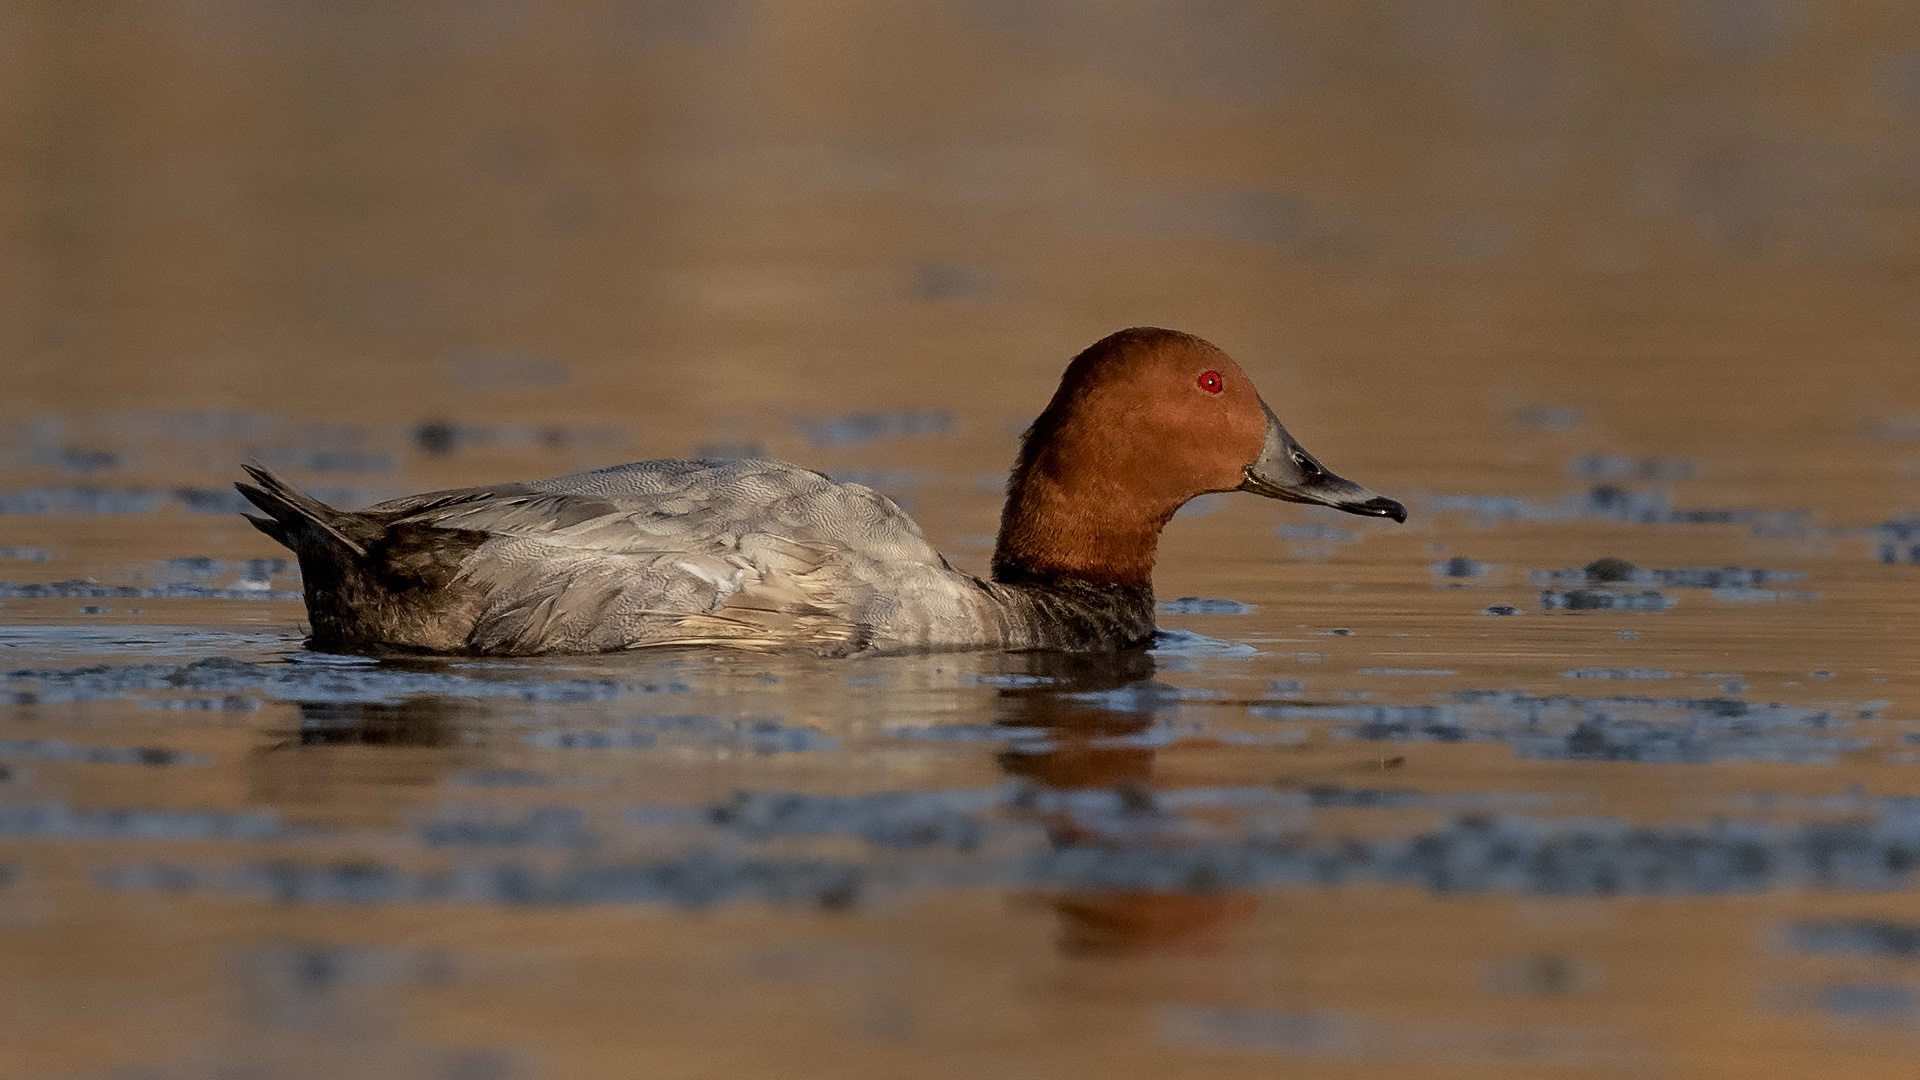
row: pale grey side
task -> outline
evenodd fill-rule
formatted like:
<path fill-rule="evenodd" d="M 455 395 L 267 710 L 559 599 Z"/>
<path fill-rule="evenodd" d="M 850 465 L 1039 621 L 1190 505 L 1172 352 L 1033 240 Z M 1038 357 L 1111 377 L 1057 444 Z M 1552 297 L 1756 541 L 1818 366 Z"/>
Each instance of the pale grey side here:
<path fill-rule="evenodd" d="M 1020 646 L 1008 640 L 999 606 L 978 580 L 950 568 L 898 504 L 862 485 L 841 483 L 785 462 L 747 460 L 643 462 L 522 485 L 523 492 L 423 514 L 435 526 L 488 534 L 462 563 L 460 576 L 485 591 L 486 603 L 472 634 L 472 647 L 487 652 L 577 652 L 668 644 L 719 644 L 771 648 L 804 647 L 828 653 Z"/>

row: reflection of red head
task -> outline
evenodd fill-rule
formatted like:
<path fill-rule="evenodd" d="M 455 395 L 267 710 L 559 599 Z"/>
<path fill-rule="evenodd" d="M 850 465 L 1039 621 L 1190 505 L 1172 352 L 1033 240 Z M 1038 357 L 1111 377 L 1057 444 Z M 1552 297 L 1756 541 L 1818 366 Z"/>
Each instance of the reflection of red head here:
<path fill-rule="evenodd" d="M 1053 790 L 1105 790 L 1114 792 L 1122 810 L 1138 809 L 1148 816 L 1135 819 L 1122 837 L 1109 834 L 1097 819 L 1089 822 L 1068 811 L 1038 813 L 1053 845 L 1176 849 L 1190 843 L 1190 835 L 1176 818 L 1167 818 L 1165 831 L 1153 826 L 1155 749 L 1128 738 L 1145 732 L 1153 723 L 1153 712 L 1116 708 L 1109 692 L 1150 687 L 1156 669 L 1151 654 L 1139 650 L 1112 654 L 1014 654 L 1022 674 L 1038 677 L 1038 684 L 1004 689 L 998 696 L 998 722 L 1008 728 L 1044 731 L 1045 737 L 1036 747 L 1008 749 L 997 760 L 1004 772 Z M 1041 898 L 1061 915 L 1061 950 L 1070 954 L 1123 954 L 1160 951 L 1211 951 L 1227 929 L 1251 918 L 1258 908 L 1257 896 L 1244 891 L 1216 889 L 1202 891 L 1076 890 Z"/>
<path fill-rule="evenodd" d="M 1007 774 L 1031 780 L 1047 787 L 1062 789 L 1108 789 L 1131 785 L 1144 785 L 1153 772 L 1154 750 L 1142 747 L 1093 747 L 1083 743 L 1058 746 L 1043 753 L 1004 752 L 999 757 L 999 764 Z"/>
<path fill-rule="evenodd" d="M 1119 891 L 1070 893 L 1051 902 L 1062 918 L 1062 950 L 1071 954 L 1127 954 L 1151 952 L 1208 952 L 1220 947 L 1223 930 L 1250 919 L 1258 910 L 1257 896 L 1239 890 L 1208 893 Z"/>
<path fill-rule="evenodd" d="M 1034 753 L 1017 748 L 999 754 L 998 763 L 1006 773 L 1054 789 L 1089 789 L 1149 786 L 1155 753 L 1150 747 L 1113 744 L 1145 731 L 1152 723 L 1151 713 L 1116 710 L 1100 701 L 1098 694 L 1149 681 L 1155 672 L 1152 658 L 1142 650 L 1116 654 L 1022 654 L 1022 666 L 1049 681 L 1040 687 L 1021 687 L 1001 691 L 998 698 L 999 722 L 1009 727 L 1042 729 L 1047 732 L 1046 749 Z"/>

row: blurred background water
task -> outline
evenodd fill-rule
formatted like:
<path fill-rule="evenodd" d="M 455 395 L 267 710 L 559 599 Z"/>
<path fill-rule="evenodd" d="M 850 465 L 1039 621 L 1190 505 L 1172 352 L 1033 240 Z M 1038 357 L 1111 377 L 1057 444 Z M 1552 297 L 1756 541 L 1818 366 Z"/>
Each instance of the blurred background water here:
<path fill-rule="evenodd" d="M 0 1000 L 0 1075 L 38 1078 L 791 1076 L 1910 1077 L 1920 1056 L 1920 176 L 1920 8 L 1887 0 L 1552 3 L 998 0 L 408 0 L 18 0 L 0 11 Z M 1406 527 L 1233 496 L 1197 499 L 1162 543 L 1159 648 L 1125 657 L 953 656 L 831 661 L 682 651 L 514 662 L 368 662 L 305 652 L 297 568 L 234 515 L 236 462 L 256 458 L 336 504 L 655 457 L 775 455 L 876 487 L 907 506 L 957 566 L 984 572 L 1013 445 L 1075 351 L 1118 327 L 1145 324 L 1195 331 L 1235 354 L 1300 440 L 1337 470 L 1410 504 Z"/>

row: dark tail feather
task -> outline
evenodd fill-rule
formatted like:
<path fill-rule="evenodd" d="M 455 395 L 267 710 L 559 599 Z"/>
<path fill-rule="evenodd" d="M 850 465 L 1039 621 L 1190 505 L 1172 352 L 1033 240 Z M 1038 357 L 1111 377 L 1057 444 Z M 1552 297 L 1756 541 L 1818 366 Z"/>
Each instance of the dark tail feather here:
<path fill-rule="evenodd" d="M 358 556 L 366 556 L 366 549 L 343 533 L 334 523 L 346 514 L 296 490 L 265 469 L 252 465 L 242 465 L 243 469 L 259 486 L 236 482 L 236 489 L 251 503 L 267 514 L 266 518 L 243 514 L 258 529 L 299 554 L 294 538 L 308 526 L 316 528 Z"/>
<path fill-rule="evenodd" d="M 242 516 L 256 528 L 283 545 L 292 548 L 287 532 L 276 520 L 243 512 Z M 250 491 L 258 493 L 258 489 L 252 489 L 247 485 L 235 484 L 251 500 Z"/>

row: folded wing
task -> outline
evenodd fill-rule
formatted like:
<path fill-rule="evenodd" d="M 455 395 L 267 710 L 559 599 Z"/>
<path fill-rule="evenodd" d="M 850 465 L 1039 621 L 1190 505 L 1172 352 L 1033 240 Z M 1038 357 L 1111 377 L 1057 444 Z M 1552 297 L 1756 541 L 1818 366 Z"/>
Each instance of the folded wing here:
<path fill-rule="evenodd" d="M 865 649 L 876 624 L 885 624 L 898 600 L 885 585 L 903 575 L 953 575 L 908 516 L 883 495 L 784 463 L 758 460 L 721 462 L 669 461 L 645 462 L 533 484 L 436 493 L 385 503 L 362 513 L 389 517 L 389 534 L 431 537 L 434 532 L 485 538 L 460 560 L 456 578 L 483 597 L 468 643 L 476 651 L 501 654 L 596 651 L 665 644 L 724 644 L 748 647 L 808 647 L 831 654 Z"/>

